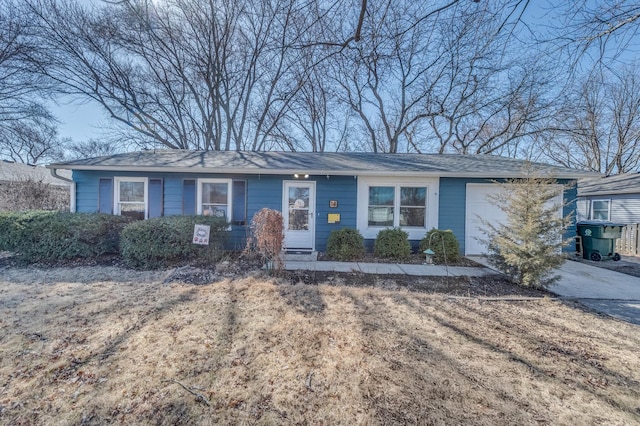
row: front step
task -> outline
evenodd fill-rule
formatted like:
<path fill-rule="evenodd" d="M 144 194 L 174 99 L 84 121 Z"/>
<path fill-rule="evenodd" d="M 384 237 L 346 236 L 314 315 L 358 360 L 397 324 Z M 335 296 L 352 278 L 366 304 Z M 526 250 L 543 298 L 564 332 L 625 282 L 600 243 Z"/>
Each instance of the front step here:
<path fill-rule="evenodd" d="M 316 251 L 307 252 L 301 251 L 297 251 L 291 250 L 293 251 L 285 251 L 283 257 L 283 261 L 300 261 L 307 262 L 316 261 L 318 256 L 318 252 Z"/>

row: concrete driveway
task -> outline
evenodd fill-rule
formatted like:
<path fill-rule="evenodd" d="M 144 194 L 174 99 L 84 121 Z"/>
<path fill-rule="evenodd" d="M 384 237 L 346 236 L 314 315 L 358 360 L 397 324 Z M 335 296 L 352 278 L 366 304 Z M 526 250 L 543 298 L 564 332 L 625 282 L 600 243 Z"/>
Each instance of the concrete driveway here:
<path fill-rule="evenodd" d="M 549 287 L 548 290 L 563 299 L 574 300 L 597 311 L 631 323 L 640 325 L 640 278 L 614 271 L 589 265 L 579 262 L 568 260 L 557 270 L 560 280 L 555 284 Z M 492 267 L 485 257 L 473 256 L 471 259 L 488 267 Z"/>
<path fill-rule="evenodd" d="M 640 278 L 574 261 L 567 261 L 559 269 L 557 273 L 561 277 L 557 284 L 550 286 L 548 290 L 556 294 L 562 298 L 574 300 L 597 311 L 628 322 L 640 325 Z"/>

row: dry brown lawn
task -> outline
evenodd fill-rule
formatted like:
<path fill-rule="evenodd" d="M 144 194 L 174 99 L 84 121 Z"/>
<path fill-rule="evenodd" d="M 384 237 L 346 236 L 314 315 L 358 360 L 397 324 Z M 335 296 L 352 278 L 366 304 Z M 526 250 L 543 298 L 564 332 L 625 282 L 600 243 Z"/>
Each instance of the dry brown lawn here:
<path fill-rule="evenodd" d="M 384 288 L 325 285 L 284 284 L 260 276 L 227 279 L 204 286 L 177 283 L 163 284 L 164 272 L 137 272 L 108 267 L 30 270 L 12 268 L 0 270 L 0 423 L 5 424 L 326 424 L 436 424 L 519 425 L 640 424 L 640 334 L 637 326 L 601 317 L 548 298 L 524 301 L 496 301 Z"/>

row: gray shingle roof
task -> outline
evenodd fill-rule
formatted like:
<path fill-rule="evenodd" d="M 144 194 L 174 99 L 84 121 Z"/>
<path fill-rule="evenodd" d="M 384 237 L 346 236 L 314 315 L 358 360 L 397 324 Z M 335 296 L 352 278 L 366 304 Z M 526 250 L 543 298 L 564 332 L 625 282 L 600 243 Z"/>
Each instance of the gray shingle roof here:
<path fill-rule="evenodd" d="M 34 166 L 21 163 L 11 162 L 4 160 L 0 160 L 0 182 L 4 181 L 5 182 L 20 181 L 29 179 L 33 179 L 35 181 L 41 181 L 56 186 L 68 186 L 69 183 L 53 177 L 47 168 L 40 166 Z M 67 171 L 61 171 L 60 175 L 67 178 L 71 178 L 71 173 Z"/>
<path fill-rule="evenodd" d="M 579 180 L 578 185 L 578 196 L 606 195 L 613 194 L 625 194 L 640 193 L 640 173 L 627 173 L 607 177 Z"/>
<path fill-rule="evenodd" d="M 281 174 L 304 173 L 312 175 L 366 175 L 457 176 L 495 178 L 520 176 L 525 164 L 522 160 L 489 155 L 419 154 L 344 153 L 276 152 L 198 151 L 173 150 L 144 151 L 78 160 L 64 163 L 53 164 L 47 167 L 53 168 L 85 170 L 154 171 L 259 174 Z M 594 175 L 588 172 L 539 163 L 533 163 L 536 168 L 549 175 L 561 178 L 575 178 Z"/>

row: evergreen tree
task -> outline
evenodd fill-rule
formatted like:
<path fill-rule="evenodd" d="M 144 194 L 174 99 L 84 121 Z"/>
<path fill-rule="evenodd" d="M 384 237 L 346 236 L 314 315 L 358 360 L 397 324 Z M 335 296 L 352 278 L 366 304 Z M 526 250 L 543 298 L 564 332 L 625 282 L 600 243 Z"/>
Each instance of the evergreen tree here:
<path fill-rule="evenodd" d="M 553 275 L 553 271 L 563 263 L 562 248 L 568 244 L 568 239 L 563 239 L 563 234 L 571 220 L 571 214 L 563 217 L 559 212 L 561 207 L 556 199 L 564 188 L 553 179 L 535 176 L 527 170 L 526 177 L 508 180 L 498 184 L 502 186 L 500 193 L 489 197 L 507 216 L 503 224 L 483 221 L 486 230 L 489 262 L 512 279 L 516 283 L 525 287 L 544 288 L 556 281 L 558 277 Z"/>

